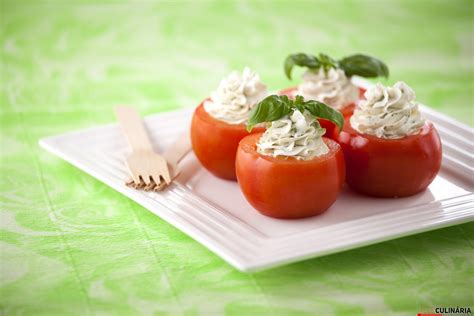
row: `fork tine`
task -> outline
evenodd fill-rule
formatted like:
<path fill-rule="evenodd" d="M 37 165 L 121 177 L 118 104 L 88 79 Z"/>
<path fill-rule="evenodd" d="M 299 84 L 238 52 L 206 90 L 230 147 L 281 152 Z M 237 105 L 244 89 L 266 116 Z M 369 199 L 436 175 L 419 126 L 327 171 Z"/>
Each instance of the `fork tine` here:
<path fill-rule="evenodd" d="M 156 184 L 159 185 L 162 181 L 162 173 L 161 175 L 160 170 L 155 170 L 151 173 L 151 177 Z"/>
<path fill-rule="evenodd" d="M 171 180 L 171 179 L 168 167 L 167 167 L 166 163 L 163 165 L 162 165 L 159 171 L 160 175 L 166 183 L 166 184 L 170 184 Z"/>
<path fill-rule="evenodd" d="M 127 161 L 127 165 L 132 178 L 135 185 L 139 184 L 140 182 L 140 176 L 138 172 L 132 167 L 133 165 Z"/>
<path fill-rule="evenodd" d="M 146 185 L 144 188 L 145 191 L 149 191 L 154 189 L 156 186 L 156 182 L 152 179 L 151 178 L 150 184 Z"/>
<path fill-rule="evenodd" d="M 163 180 L 164 181 L 160 181 L 158 185 L 154 188 L 154 191 L 157 192 L 162 191 L 167 185 L 165 181 Z"/>
<path fill-rule="evenodd" d="M 149 175 L 140 175 L 140 177 L 142 180 L 146 185 L 150 185 L 151 183 L 151 181 Z"/>
<path fill-rule="evenodd" d="M 142 189 L 144 186 L 145 188 L 145 186 L 144 182 L 140 181 L 140 182 L 134 184 L 134 188 L 137 189 Z"/>
<path fill-rule="evenodd" d="M 131 187 L 133 187 L 135 183 L 133 179 L 134 178 L 130 178 L 126 180 L 125 185 Z"/>

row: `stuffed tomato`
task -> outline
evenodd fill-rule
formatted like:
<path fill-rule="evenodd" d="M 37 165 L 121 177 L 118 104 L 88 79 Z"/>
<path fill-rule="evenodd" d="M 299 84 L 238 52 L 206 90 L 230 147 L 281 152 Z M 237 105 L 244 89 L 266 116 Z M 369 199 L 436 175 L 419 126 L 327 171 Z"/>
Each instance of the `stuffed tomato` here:
<path fill-rule="evenodd" d="M 242 74 L 234 72 L 222 80 L 217 89 L 212 93 L 211 97 L 202 102 L 196 109 L 193 116 L 191 126 L 191 140 L 194 153 L 202 165 L 210 172 L 218 177 L 229 180 L 236 180 L 235 171 L 235 157 L 239 142 L 244 137 L 250 134 L 246 129 L 246 123 L 252 108 L 256 103 L 268 95 L 266 87 L 260 80 L 259 76 L 246 67 Z M 263 127 L 257 127 L 254 132 L 264 131 Z"/>
<path fill-rule="evenodd" d="M 369 90 L 367 94 L 368 99 L 361 103 L 361 108 L 356 110 L 353 116 L 346 123 L 338 138 L 345 156 L 347 174 L 346 181 L 350 188 L 362 194 L 379 197 L 403 197 L 412 195 L 422 191 L 433 181 L 440 169 L 442 156 L 442 149 L 439 136 L 433 124 L 425 121 L 420 115 L 413 90 L 402 82 L 398 82 L 392 87 L 384 87 L 380 84 Z"/>
<path fill-rule="evenodd" d="M 344 157 L 341 148 L 337 142 L 321 136 L 326 132 L 320 127 L 317 118 L 323 117 L 334 122 L 341 128 L 343 123 L 343 117 L 340 113 L 317 101 L 311 101 L 305 102 L 303 98 L 299 96 L 294 100 L 284 96 L 273 95 L 268 97 L 258 104 L 249 120 L 249 128 L 258 123 L 267 122 L 267 130 L 263 133 L 253 134 L 246 137 L 240 142 L 236 159 L 236 173 L 239 185 L 245 197 L 252 206 L 261 213 L 271 217 L 292 219 L 318 215 L 327 210 L 335 201 L 343 186 L 345 173 Z"/>
<path fill-rule="evenodd" d="M 200 104 L 196 109 L 193 116 L 191 126 L 191 140 L 194 152 L 201 164 L 209 171 L 216 176 L 224 179 L 235 180 L 235 158 L 237 149 L 240 141 L 249 134 L 244 124 L 230 124 L 224 121 L 216 119 L 205 111 L 203 104 Z M 258 127 L 251 132 L 261 132 L 266 129 L 263 127 Z"/>
<path fill-rule="evenodd" d="M 258 133 L 246 137 L 241 141 L 237 152 L 236 165 L 236 173 L 241 190 L 249 203 L 257 210 L 265 215 L 276 218 L 291 219 L 308 217 L 320 214 L 327 210 L 335 201 L 343 186 L 345 170 L 343 153 L 338 143 L 330 139 L 322 137 L 329 151 L 323 155 L 307 160 L 298 160 L 292 157 L 273 157 L 260 154 L 257 150 L 257 144 L 263 133 Z"/>
<path fill-rule="evenodd" d="M 381 61 L 373 57 L 359 54 L 346 57 L 338 61 L 324 54 L 314 56 L 300 53 L 287 56 L 284 67 L 287 76 L 290 80 L 293 66 L 300 66 L 308 69 L 302 76 L 303 81 L 296 87 L 285 89 L 279 92 L 292 98 L 299 94 L 307 100 L 316 100 L 324 103 L 338 110 L 346 117 L 350 117 L 354 110 L 358 101 L 363 98 L 365 90 L 354 85 L 351 80 L 353 75 L 368 77 L 388 76 L 388 67 Z M 320 119 L 320 125 L 326 129 L 325 136 L 333 139 L 337 138 L 338 130 L 334 124 L 327 120 Z"/>

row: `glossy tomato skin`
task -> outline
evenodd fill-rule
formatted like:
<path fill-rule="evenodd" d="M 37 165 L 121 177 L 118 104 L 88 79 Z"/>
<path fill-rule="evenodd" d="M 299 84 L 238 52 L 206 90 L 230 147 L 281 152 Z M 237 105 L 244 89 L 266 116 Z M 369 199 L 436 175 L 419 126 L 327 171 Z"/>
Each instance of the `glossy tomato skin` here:
<path fill-rule="evenodd" d="M 364 194 L 377 197 L 403 197 L 413 195 L 424 190 L 435 178 L 441 167 L 442 149 L 439 136 L 432 123 L 426 123 L 419 134 L 405 137 L 401 139 L 383 139 L 370 135 L 360 134 L 351 127 L 349 120 L 347 120 L 343 130 L 339 135 L 338 140 L 344 152 L 346 164 L 346 183 L 355 191 Z"/>
<path fill-rule="evenodd" d="M 331 139 L 323 138 L 330 150 L 328 154 L 309 160 L 298 160 L 294 158 L 272 157 L 259 154 L 256 150 L 256 144 L 262 134 L 258 133 L 245 137 L 239 144 L 236 161 L 236 173 L 241 190 L 249 203 L 262 214 L 275 218 L 290 219 L 302 218 L 320 214 L 327 210 L 335 201 L 343 186 L 345 174 L 345 167 L 343 154 L 339 144 Z"/>
<path fill-rule="evenodd" d="M 322 119 L 318 119 L 321 126 L 327 130 L 324 136 L 332 139 L 336 140 L 339 133 L 337 126 L 333 123 L 327 120 Z M 351 103 L 345 107 L 340 111 L 345 118 L 351 117 L 355 109 L 356 105 L 355 103 Z M 293 97 L 294 93 L 297 89 L 297 87 L 290 87 L 279 91 L 279 95 L 286 95 L 289 97 Z M 362 88 L 359 88 L 359 98 L 363 100 L 366 89 Z"/>
<path fill-rule="evenodd" d="M 209 171 L 217 177 L 229 180 L 236 180 L 235 169 L 235 161 L 236 153 L 240 140 L 245 136 L 249 135 L 244 124 L 229 124 L 223 121 L 214 118 L 205 111 L 202 102 L 196 109 L 193 116 L 191 126 L 191 141 L 194 152 L 201 164 Z M 251 132 L 260 132 L 264 131 L 264 127 L 255 127 Z"/>

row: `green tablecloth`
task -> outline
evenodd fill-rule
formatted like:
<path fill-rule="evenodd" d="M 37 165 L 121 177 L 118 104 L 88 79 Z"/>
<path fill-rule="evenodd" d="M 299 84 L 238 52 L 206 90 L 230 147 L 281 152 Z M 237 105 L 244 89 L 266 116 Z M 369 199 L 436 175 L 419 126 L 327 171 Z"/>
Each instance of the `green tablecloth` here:
<path fill-rule="evenodd" d="M 259 72 L 270 88 L 277 89 L 291 85 L 283 76 L 282 61 L 287 54 L 299 51 L 328 53 L 338 58 L 358 51 L 379 56 L 391 66 L 391 77 L 386 83 L 404 80 L 415 89 L 419 100 L 473 126 L 473 29 L 474 3 L 470 1 L 433 1 L 297 2 L 293 1 L 265 2 L 147 2 L 42 1 L 38 2 L 1 0 L 1 161 L 0 165 L 1 245 L 1 281 L 0 306 L 5 315 L 161 315 L 172 314 L 195 315 L 278 315 L 410 315 L 439 306 L 473 306 L 473 223 L 435 231 L 253 274 L 238 272 L 198 243 L 135 203 L 61 160 L 39 149 L 37 142 L 40 137 L 114 121 L 112 107 L 117 104 L 132 104 L 145 114 L 195 105 L 230 71 L 247 65 Z"/>

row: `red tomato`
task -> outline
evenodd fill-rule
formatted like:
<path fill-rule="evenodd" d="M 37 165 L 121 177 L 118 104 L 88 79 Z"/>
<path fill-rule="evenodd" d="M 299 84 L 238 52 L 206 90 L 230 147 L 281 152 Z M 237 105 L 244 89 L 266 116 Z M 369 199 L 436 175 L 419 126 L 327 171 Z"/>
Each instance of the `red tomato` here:
<path fill-rule="evenodd" d="M 338 138 L 340 144 L 344 152 L 347 172 L 346 181 L 351 188 L 360 193 L 378 197 L 401 197 L 413 195 L 423 190 L 433 181 L 441 166 L 442 150 L 440 139 L 435 127 L 430 123 L 426 123 L 419 134 L 405 137 L 401 139 L 385 139 L 370 135 L 360 134 L 351 127 L 348 119 Z"/>
<path fill-rule="evenodd" d="M 323 119 L 318 119 L 321 126 L 327 130 L 324 136 L 332 139 L 336 140 L 339 133 L 339 131 L 336 125 L 330 121 Z M 356 104 L 352 103 L 345 107 L 340 111 L 345 118 L 352 116 L 353 113 L 356 106 Z M 297 87 L 290 87 L 279 91 L 279 95 L 286 95 L 289 97 L 293 97 L 294 93 L 297 89 Z M 359 88 L 359 98 L 362 99 L 364 98 L 364 94 L 366 90 L 363 88 Z"/>
<path fill-rule="evenodd" d="M 230 124 L 214 118 L 205 111 L 202 102 L 196 109 L 193 116 L 191 127 L 191 140 L 194 152 L 201 163 L 205 168 L 216 176 L 225 179 L 232 180 L 236 180 L 235 171 L 235 158 L 238 145 L 241 139 L 249 134 L 244 124 Z M 255 127 L 251 132 L 261 132 L 266 129 L 263 127 Z"/>
<path fill-rule="evenodd" d="M 272 157 L 259 154 L 256 150 L 256 144 L 263 133 L 258 133 L 245 137 L 239 144 L 236 161 L 236 174 L 241 189 L 248 202 L 261 213 L 270 217 L 290 219 L 301 218 L 320 214 L 327 210 L 335 201 L 343 186 L 345 174 L 344 158 L 340 145 L 336 142 L 327 138 L 323 138 L 330 151 L 325 155 L 308 160 L 300 160 L 290 157 Z"/>

